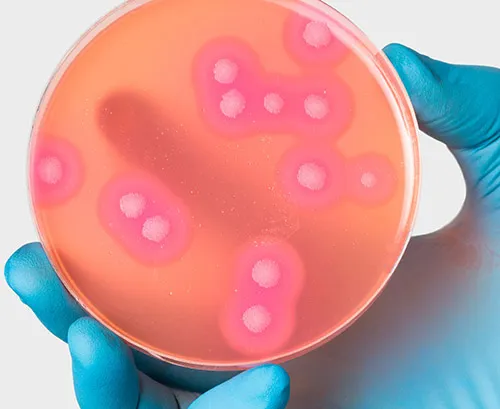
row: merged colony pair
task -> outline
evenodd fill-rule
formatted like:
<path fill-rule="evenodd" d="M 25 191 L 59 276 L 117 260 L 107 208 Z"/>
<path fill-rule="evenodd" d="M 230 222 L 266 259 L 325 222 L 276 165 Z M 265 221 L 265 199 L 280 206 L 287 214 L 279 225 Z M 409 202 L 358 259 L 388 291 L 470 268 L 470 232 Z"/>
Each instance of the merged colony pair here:
<path fill-rule="evenodd" d="M 136 348 L 168 362 L 196 368 L 225 369 L 243 368 L 265 362 L 282 362 L 315 348 L 342 331 L 365 310 L 384 287 L 407 244 L 415 214 L 419 176 L 415 119 L 406 93 L 387 59 L 341 14 L 317 0 L 130 0 L 99 22 L 73 48 L 55 74 L 43 98 L 34 127 L 31 147 L 30 178 L 34 212 L 42 241 L 62 282 L 89 313 Z"/>

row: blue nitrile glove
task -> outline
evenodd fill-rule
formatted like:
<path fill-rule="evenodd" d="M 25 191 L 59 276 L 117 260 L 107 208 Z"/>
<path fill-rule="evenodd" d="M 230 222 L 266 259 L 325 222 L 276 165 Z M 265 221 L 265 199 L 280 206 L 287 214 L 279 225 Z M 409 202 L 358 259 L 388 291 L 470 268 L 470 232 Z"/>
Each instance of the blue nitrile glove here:
<path fill-rule="evenodd" d="M 56 276 L 41 246 L 35 243 L 24 246 L 13 255 L 7 263 L 5 273 L 8 284 L 34 312 L 47 329 L 61 339 L 68 342 L 72 359 L 74 383 L 77 399 L 82 409 L 187 409 L 239 409 L 284 409 L 289 398 L 289 377 L 281 367 L 270 365 L 259 367 L 240 374 L 217 386 L 221 382 L 234 374 L 210 373 L 210 380 L 201 379 L 204 373 L 168 365 L 131 351 L 121 340 L 92 319 L 84 316 L 84 312 L 67 293 Z M 202 396 L 179 389 L 186 385 L 193 387 L 198 391 L 210 390 Z"/>
<path fill-rule="evenodd" d="M 500 275 L 500 268 L 496 257 L 500 243 L 500 143 L 500 71 L 492 68 L 452 66 L 421 56 L 402 46 L 392 45 L 385 50 L 399 73 L 411 97 L 422 129 L 448 145 L 460 163 L 467 179 L 468 191 L 467 205 L 453 224 L 436 233 L 413 239 L 400 266 L 382 295 L 361 319 L 343 334 L 322 348 L 285 365 L 292 378 L 292 396 L 288 409 L 500 409 Z M 28 245 L 17 252 L 8 263 L 6 273 L 9 284 L 33 310 L 48 329 L 64 340 L 71 324 L 84 314 L 63 289 L 38 245 Z M 257 369 L 240 398 L 242 408 L 283 407 L 287 388 L 286 376 L 276 366 Z M 233 375 L 196 372 L 160 363 L 135 353 L 136 364 L 145 374 L 165 384 L 203 392 Z M 107 409 L 120 389 L 121 377 L 114 380 L 105 377 L 101 403 L 92 401 L 89 407 Z M 80 334 L 80 326 L 92 329 L 92 323 L 84 319 L 73 325 L 69 335 Z M 207 404 L 212 409 L 239 408 L 236 403 Z M 276 389 L 267 389 L 260 383 L 276 376 Z M 111 359 L 118 348 L 108 348 L 108 353 L 97 359 Z M 219 390 L 221 399 L 231 399 L 234 393 L 224 394 L 224 387 Z M 268 377 L 257 376 L 258 371 L 268 371 Z M 87 395 L 83 391 L 79 395 L 82 402 Z M 91 379 L 100 380 L 98 371 Z M 259 401 L 255 394 L 266 397 Z M 85 383 L 77 381 L 77 388 Z M 252 406 L 256 400 L 262 404 Z"/>

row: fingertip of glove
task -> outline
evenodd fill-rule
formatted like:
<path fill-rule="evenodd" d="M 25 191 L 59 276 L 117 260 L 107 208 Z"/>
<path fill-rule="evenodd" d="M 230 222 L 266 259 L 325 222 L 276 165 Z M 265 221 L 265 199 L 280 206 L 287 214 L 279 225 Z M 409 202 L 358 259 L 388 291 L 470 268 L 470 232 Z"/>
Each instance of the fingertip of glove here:
<path fill-rule="evenodd" d="M 39 243 L 30 243 L 23 246 L 14 252 L 7 261 L 4 268 L 4 277 L 9 287 L 22 299 L 32 294 L 36 294 L 41 290 L 42 284 L 35 274 L 43 269 L 47 260 L 43 249 Z"/>
<path fill-rule="evenodd" d="M 94 328 L 96 324 L 95 321 L 87 317 L 76 320 L 70 327 L 69 326 L 67 339 L 72 359 L 83 366 L 87 366 L 91 364 L 93 359 L 95 345 L 93 341 L 93 333 L 99 329 Z"/>
<path fill-rule="evenodd" d="M 265 365 L 251 369 L 242 375 L 252 379 L 253 384 L 257 389 L 266 392 L 270 387 L 276 389 L 284 389 L 288 388 L 290 381 L 289 375 L 281 366 L 275 365 Z"/>
<path fill-rule="evenodd" d="M 113 334 L 92 318 L 84 317 L 77 320 L 69 327 L 68 334 L 68 343 L 72 359 L 83 366 L 91 366 L 94 362 L 99 361 L 98 356 L 111 357 L 113 354 L 123 352 L 124 347 L 118 337 Z"/>
<path fill-rule="evenodd" d="M 412 85 L 414 79 L 425 75 L 429 79 L 434 78 L 434 74 L 429 68 L 426 62 L 427 57 L 420 54 L 414 50 L 406 46 L 396 43 L 392 43 L 384 48 L 384 52 L 398 73 L 404 83 L 407 87 Z"/>
<path fill-rule="evenodd" d="M 266 402 L 268 408 L 278 408 L 285 407 L 289 399 L 290 393 L 290 379 L 288 374 L 282 367 L 275 365 L 264 365 L 250 370 L 240 375 L 240 380 L 247 383 L 251 388 L 250 394 L 258 401 Z"/>

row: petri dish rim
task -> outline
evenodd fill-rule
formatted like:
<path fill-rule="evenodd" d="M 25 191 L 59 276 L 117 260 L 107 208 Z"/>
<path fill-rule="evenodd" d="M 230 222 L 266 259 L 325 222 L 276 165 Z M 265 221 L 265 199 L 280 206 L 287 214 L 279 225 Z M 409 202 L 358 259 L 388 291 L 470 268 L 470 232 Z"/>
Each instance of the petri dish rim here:
<path fill-rule="evenodd" d="M 31 214 L 42 245 L 57 275 L 67 292 L 71 295 L 87 314 L 118 336 L 133 349 L 164 362 L 192 369 L 208 371 L 227 371 L 244 370 L 261 364 L 272 363 L 281 364 L 304 355 L 320 347 L 345 331 L 364 314 L 384 290 L 400 262 L 407 248 L 415 222 L 421 186 L 420 154 L 417 133 L 418 126 L 416 116 L 405 88 L 397 73 L 388 59 L 351 20 L 322 0 L 261 0 L 290 9 L 291 4 L 328 15 L 334 11 L 342 35 L 354 39 L 351 43 L 356 45 L 357 55 L 364 60 L 369 60 L 373 67 L 382 78 L 391 99 L 390 103 L 401 130 L 405 167 L 412 170 L 406 172 L 405 189 L 408 198 L 404 216 L 406 236 L 401 246 L 401 250 L 392 268 L 364 303 L 357 308 L 356 312 L 337 325 L 335 329 L 325 333 L 301 348 L 276 354 L 266 359 L 250 359 L 238 364 L 208 361 L 164 353 L 128 334 L 110 321 L 79 292 L 77 287 L 64 272 L 63 265 L 56 252 L 45 244 L 50 242 L 50 238 L 42 232 L 33 201 L 33 195 L 30 195 Z M 28 151 L 28 180 L 29 192 L 33 191 L 31 175 L 33 147 L 41 118 L 61 77 L 83 49 L 104 30 L 125 15 L 154 0 L 126 0 L 94 23 L 74 44 L 65 54 L 49 79 L 34 116 Z"/>

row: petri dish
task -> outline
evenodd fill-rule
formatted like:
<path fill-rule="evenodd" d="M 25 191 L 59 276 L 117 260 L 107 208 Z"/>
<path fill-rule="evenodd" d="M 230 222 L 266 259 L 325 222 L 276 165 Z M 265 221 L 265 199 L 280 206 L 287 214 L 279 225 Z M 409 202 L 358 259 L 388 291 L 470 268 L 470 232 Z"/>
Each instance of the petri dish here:
<path fill-rule="evenodd" d="M 135 348 L 164 361 L 192 368 L 223 370 L 245 368 L 266 362 L 284 362 L 316 348 L 343 331 L 364 312 L 384 288 L 407 245 L 415 216 L 420 174 L 415 119 L 408 97 L 388 60 L 344 15 L 317 0 L 137 0 L 124 3 L 92 27 L 65 57 L 52 78 L 40 104 L 34 124 L 30 147 L 30 188 L 33 210 L 41 240 L 63 284 L 87 312 Z"/>

